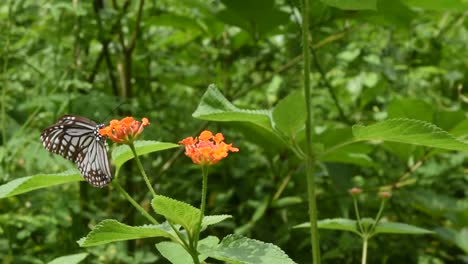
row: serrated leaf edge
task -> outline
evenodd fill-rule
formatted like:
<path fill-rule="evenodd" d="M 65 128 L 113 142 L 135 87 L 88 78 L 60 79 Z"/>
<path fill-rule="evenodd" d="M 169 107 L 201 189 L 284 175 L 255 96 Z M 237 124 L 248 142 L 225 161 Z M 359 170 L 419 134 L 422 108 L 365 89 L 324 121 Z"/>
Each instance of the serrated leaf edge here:
<path fill-rule="evenodd" d="M 253 241 L 270 246 L 271 246 L 276 249 L 285 256 L 289 259 L 294 263 L 295 263 L 280 247 L 272 243 L 266 242 L 259 240 L 247 237 L 240 235 L 234 234 L 230 234 L 225 237 L 219 242 L 218 247 L 227 239 L 231 239 L 231 237 L 233 238 L 236 240 L 242 239 L 242 238 Z M 238 239 L 235 238 L 240 238 Z"/>
<path fill-rule="evenodd" d="M 157 225 L 146 224 L 141 226 L 130 226 L 126 224 L 120 222 L 114 219 L 106 219 L 104 220 L 103 220 L 99 223 L 84 237 L 80 238 L 77 242 L 81 247 L 82 245 L 82 243 L 86 240 L 95 235 L 96 232 L 100 231 L 100 229 L 105 227 L 104 225 L 108 224 L 109 223 L 114 223 L 128 227 L 140 229 L 145 229 L 150 228 L 157 227 Z"/>
<path fill-rule="evenodd" d="M 354 133 L 354 128 L 364 128 L 385 123 L 395 122 L 399 123 L 409 121 L 409 122 L 418 123 L 425 127 L 429 128 L 431 131 L 432 129 L 431 133 L 444 135 L 447 136 L 452 139 L 463 144 L 467 144 L 467 142 L 465 142 L 459 139 L 453 135 L 432 123 L 427 122 L 422 120 L 405 118 L 393 118 L 378 122 L 377 122 L 373 124 L 365 125 L 361 124 L 357 124 L 352 127 Z"/>

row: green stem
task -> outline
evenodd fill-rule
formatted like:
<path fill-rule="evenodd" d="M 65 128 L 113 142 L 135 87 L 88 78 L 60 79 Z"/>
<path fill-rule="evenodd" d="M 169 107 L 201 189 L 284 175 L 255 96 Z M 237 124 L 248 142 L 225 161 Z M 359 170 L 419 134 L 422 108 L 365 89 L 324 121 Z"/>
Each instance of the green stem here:
<path fill-rule="evenodd" d="M 370 233 L 371 237 L 372 235 L 382 216 L 383 211 L 386 203 L 386 199 L 384 198 L 382 198 L 382 201 L 378 212 L 374 223 L 373 224 L 369 233 Z"/>
<path fill-rule="evenodd" d="M 199 237 L 201 231 L 202 223 L 204 217 L 204 213 L 206 205 L 207 188 L 208 174 L 208 166 L 202 166 L 202 193 L 200 209 L 200 214 L 196 229 L 195 230 L 193 242 L 193 248 L 194 252 L 197 252 Z M 195 264 L 199 263 L 198 256 L 196 256 L 196 259 L 194 259 Z"/>
<path fill-rule="evenodd" d="M 368 242 L 368 238 L 366 234 L 364 237 L 363 235 L 363 242 L 362 255 L 361 264 L 366 264 L 367 258 L 367 252 Z"/>
<path fill-rule="evenodd" d="M 381 205 L 378 213 L 376 217 L 376 219 L 375 224 L 376 224 L 380 221 L 384 208 L 386 203 L 386 199 L 382 199 Z"/>
<path fill-rule="evenodd" d="M 306 131 L 306 141 L 307 145 L 306 150 L 306 174 L 308 190 L 308 195 L 309 215 L 311 230 L 311 241 L 313 264 L 320 264 L 320 254 L 319 237 L 317 223 L 317 210 L 315 190 L 315 159 L 312 147 L 312 137 L 311 139 L 312 131 L 311 91 L 310 84 L 310 61 L 309 38 L 309 0 L 303 0 L 302 17 L 302 38 L 304 73 L 304 90 L 306 110 L 306 119 L 305 123 Z"/>
<path fill-rule="evenodd" d="M 159 224 L 149 213 L 145 211 L 145 209 L 140 206 L 121 186 L 116 179 L 112 183 L 115 188 L 135 207 L 138 211 L 152 223 L 155 224 Z"/>
<path fill-rule="evenodd" d="M 354 196 L 356 195 L 352 195 L 353 201 L 356 217 L 358 224 L 359 227 L 362 234 L 364 234 L 365 230 L 363 228 L 362 223 L 360 217 L 357 201 L 356 197 Z"/>
<path fill-rule="evenodd" d="M 134 146 L 132 142 L 129 146 L 131 149 L 133 153 L 139 169 L 149 190 L 150 190 L 154 197 L 155 195 L 156 197 L 156 193 L 153 188 L 148 178 L 140 160 L 138 155 L 137 154 Z"/>
<path fill-rule="evenodd" d="M 183 246 L 186 250 L 188 252 L 191 254 L 190 246 L 189 245 L 177 228 L 169 221 L 167 221 L 171 228 L 176 234 L 180 241 L 182 242 Z M 189 241 L 191 239 L 188 233 L 187 232 Z"/>

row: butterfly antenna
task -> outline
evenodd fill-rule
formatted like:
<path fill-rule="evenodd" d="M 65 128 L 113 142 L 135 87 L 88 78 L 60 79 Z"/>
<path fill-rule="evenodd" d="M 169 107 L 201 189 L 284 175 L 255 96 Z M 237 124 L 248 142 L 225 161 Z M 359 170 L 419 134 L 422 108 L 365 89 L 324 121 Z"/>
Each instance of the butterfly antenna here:
<path fill-rule="evenodd" d="M 108 120 L 106 119 L 111 115 L 116 112 L 116 110 L 122 106 L 122 105 L 129 104 L 129 103 L 125 101 L 119 104 L 115 107 L 114 107 L 110 113 L 106 116 L 104 120 Z"/>

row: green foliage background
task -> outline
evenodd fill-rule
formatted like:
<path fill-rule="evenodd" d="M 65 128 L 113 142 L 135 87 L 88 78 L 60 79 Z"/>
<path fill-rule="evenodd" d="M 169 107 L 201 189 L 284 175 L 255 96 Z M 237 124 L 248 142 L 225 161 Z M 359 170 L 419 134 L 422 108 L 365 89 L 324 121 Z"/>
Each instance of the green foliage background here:
<path fill-rule="evenodd" d="M 280 100 L 302 88 L 300 1 L 265 0 L 249 1 L 154 0 L 138 1 L 69 1 L 21 0 L 0 3 L 0 67 L 1 111 L 0 184 L 32 174 L 60 172 L 75 165 L 44 150 L 39 139 L 40 132 L 63 114 L 78 114 L 103 122 L 129 115 L 150 118 L 151 124 L 142 135 L 145 139 L 176 142 L 205 128 L 221 132 L 241 150 L 210 171 L 207 214 L 232 214 L 234 218 L 208 230 L 210 234 L 219 236 L 234 233 L 276 244 L 298 263 L 310 263 L 310 235 L 303 229 L 291 229 L 295 225 L 308 221 L 304 167 L 280 139 L 264 137 L 256 126 L 235 122 L 206 122 L 194 113 L 209 84 L 215 83 L 226 98 L 242 109 L 268 109 L 289 103 Z M 466 120 L 468 76 L 468 37 L 467 2 L 463 0 L 374 0 L 360 1 L 312 0 L 311 5 L 311 30 L 314 138 L 319 148 L 333 146 L 350 137 L 352 124 L 370 124 L 390 118 L 409 118 L 430 122 L 463 140 L 468 132 Z M 325 160 L 318 171 L 318 196 L 319 218 L 354 217 L 348 189 L 356 185 L 367 191 L 359 198 L 363 215 L 374 216 L 380 205 L 376 193 L 379 187 L 393 184 L 403 177 L 411 180 L 395 190 L 385 213 L 387 219 L 414 225 L 435 231 L 435 235 L 417 236 L 393 235 L 377 237 L 370 241 L 368 263 L 468 263 L 467 153 L 445 151 L 393 142 L 359 143 Z M 45 263 L 63 255 L 88 252 L 87 263 L 166 263 L 154 248 L 155 240 L 138 240 L 82 249 L 76 242 L 95 224 L 110 217 L 131 225 L 145 225 L 145 221 L 113 188 L 93 189 L 85 183 L 62 185 L 0 200 L 0 258 L 3 263 Z M 145 156 L 143 161 L 157 192 L 195 205 L 199 203 L 201 179 L 199 172 L 179 148 Z M 360 256 L 359 239 L 349 233 L 322 230 L 320 234 L 323 263 L 358 263 Z M 150 208 L 150 198 L 134 165 L 126 164 L 119 181 L 145 208 Z M 296 124 L 301 116 L 291 116 L 291 123 Z M 279 129 L 288 125 L 278 123 Z M 346 153 L 359 153 L 351 157 Z"/>

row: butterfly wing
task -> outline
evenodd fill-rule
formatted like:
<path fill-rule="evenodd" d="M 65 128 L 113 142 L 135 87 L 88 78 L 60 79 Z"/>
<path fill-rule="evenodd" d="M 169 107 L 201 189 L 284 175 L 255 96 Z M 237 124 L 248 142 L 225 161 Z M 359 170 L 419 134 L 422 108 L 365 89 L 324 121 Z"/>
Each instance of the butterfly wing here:
<path fill-rule="evenodd" d="M 90 184 L 96 187 L 103 187 L 110 183 L 112 177 L 107 152 L 105 137 L 103 137 L 97 132 L 102 125 L 97 125 L 93 120 L 78 116 L 67 115 L 60 118 L 56 124 L 50 126 L 43 131 L 41 135 L 41 139 L 45 148 L 50 152 L 58 154 L 76 163 L 81 173 Z"/>
<path fill-rule="evenodd" d="M 78 155 L 77 164 L 79 169 L 81 173 L 87 181 L 91 184 L 96 187 L 103 187 L 111 182 L 112 178 L 109 162 L 107 155 L 107 149 L 104 141 L 99 140 L 95 139 L 90 144 L 87 149 L 84 153 L 84 155 Z"/>

